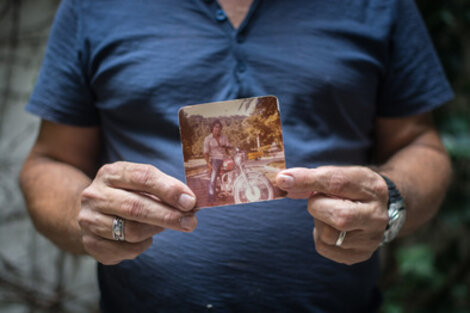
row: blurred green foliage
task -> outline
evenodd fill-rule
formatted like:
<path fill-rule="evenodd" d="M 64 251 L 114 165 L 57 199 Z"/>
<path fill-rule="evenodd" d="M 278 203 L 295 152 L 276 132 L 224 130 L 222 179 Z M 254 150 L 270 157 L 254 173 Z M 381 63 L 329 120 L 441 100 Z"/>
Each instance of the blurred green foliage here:
<path fill-rule="evenodd" d="M 386 313 L 457 313 L 470 312 L 470 137 L 470 0 L 436 1 L 417 0 L 417 2 L 444 67 L 455 93 L 455 99 L 435 113 L 436 123 L 453 163 L 454 177 L 452 185 L 437 217 L 428 225 L 409 238 L 395 242 L 384 250 L 384 264 L 382 278 L 382 287 L 384 291 L 384 305 L 382 311 Z"/>

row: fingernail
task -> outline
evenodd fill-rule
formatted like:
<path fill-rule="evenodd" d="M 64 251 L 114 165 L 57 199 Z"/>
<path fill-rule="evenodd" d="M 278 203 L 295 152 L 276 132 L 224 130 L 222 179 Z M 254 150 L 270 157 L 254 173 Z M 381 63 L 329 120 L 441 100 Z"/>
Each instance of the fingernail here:
<path fill-rule="evenodd" d="M 294 182 L 294 178 L 291 176 L 283 174 L 282 174 L 278 176 L 280 181 L 279 180 L 280 187 L 285 188 L 289 188 L 293 186 Z"/>
<path fill-rule="evenodd" d="M 195 198 L 189 195 L 189 194 L 184 193 L 182 194 L 181 194 L 178 201 L 180 208 L 186 211 L 188 211 L 192 209 L 195 205 Z"/>
<path fill-rule="evenodd" d="M 180 221 L 180 226 L 186 230 L 190 231 L 194 229 L 196 222 L 196 221 L 195 217 L 191 215 L 192 216 L 183 216 Z"/>

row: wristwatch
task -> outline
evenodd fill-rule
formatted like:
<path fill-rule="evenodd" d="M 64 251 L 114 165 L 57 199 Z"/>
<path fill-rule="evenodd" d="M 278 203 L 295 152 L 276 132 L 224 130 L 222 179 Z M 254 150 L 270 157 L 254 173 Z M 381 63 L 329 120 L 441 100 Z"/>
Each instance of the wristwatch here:
<path fill-rule="evenodd" d="M 403 199 L 400 193 L 393 182 L 388 178 L 384 175 L 380 174 L 387 184 L 389 193 L 388 208 L 389 221 L 384 233 L 381 245 L 387 243 L 391 241 L 396 237 L 403 226 L 406 218 L 406 211 Z"/>

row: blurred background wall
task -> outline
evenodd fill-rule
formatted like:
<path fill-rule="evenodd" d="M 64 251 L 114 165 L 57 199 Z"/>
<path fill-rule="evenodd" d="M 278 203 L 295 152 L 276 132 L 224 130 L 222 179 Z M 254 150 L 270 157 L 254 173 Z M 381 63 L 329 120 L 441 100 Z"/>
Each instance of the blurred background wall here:
<path fill-rule="evenodd" d="M 38 119 L 24 112 L 24 106 L 32 90 L 43 55 L 48 34 L 59 0 L 0 0 L 0 312 L 10 313 L 23 312 L 97 312 L 98 293 L 95 278 L 95 263 L 87 257 L 78 258 L 61 252 L 35 231 L 27 215 L 17 182 L 17 176 L 25 157 L 35 138 L 38 127 Z M 383 313 L 421 312 L 432 313 L 470 313 L 470 93 L 470 0 L 436 1 L 417 0 L 456 95 L 456 99 L 435 113 L 436 122 L 452 159 L 455 175 L 452 187 L 440 212 L 434 220 L 411 237 L 395 241 L 381 251 L 383 262 L 381 284 L 384 294 Z"/>
<path fill-rule="evenodd" d="M 97 302 L 98 294 L 95 278 L 95 264 L 90 258 L 78 258 L 61 252 L 35 231 L 27 215 L 17 181 L 17 177 L 22 164 L 36 136 L 39 120 L 24 111 L 24 106 L 33 88 L 43 56 L 50 27 L 59 0 L 0 0 L 0 313 L 42 312 L 97 312 Z"/>

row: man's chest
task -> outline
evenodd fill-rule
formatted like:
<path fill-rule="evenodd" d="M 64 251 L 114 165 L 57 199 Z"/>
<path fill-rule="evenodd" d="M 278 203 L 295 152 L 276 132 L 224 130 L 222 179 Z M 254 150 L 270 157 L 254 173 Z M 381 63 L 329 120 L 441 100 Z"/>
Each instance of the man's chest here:
<path fill-rule="evenodd" d="M 357 111 L 362 109 L 354 99 L 358 99 L 368 106 L 375 101 L 379 78 L 383 70 L 383 51 L 385 43 L 377 38 L 377 25 L 364 25 L 346 15 L 329 16 L 331 7 L 323 8 L 326 12 L 318 13 L 322 8 L 317 1 L 300 1 L 282 2 L 257 1 L 257 6 L 241 29 L 235 31 L 227 19 L 220 18 L 219 11 L 215 2 L 162 0 L 157 2 L 150 1 L 132 2 L 132 9 L 124 7 L 131 2 L 121 1 L 124 5 L 112 13 L 98 7 L 88 8 L 87 17 L 92 18 L 95 26 L 92 30 L 84 26 L 84 52 L 87 57 L 86 75 L 91 88 L 96 97 L 96 106 L 108 116 L 118 114 L 117 120 L 129 114 L 158 114 L 169 117 L 176 124 L 178 107 L 186 105 L 269 94 L 275 94 L 281 98 L 281 103 L 290 105 L 283 111 L 288 117 L 291 109 L 298 113 L 314 111 L 318 114 L 332 114 L 340 109 L 330 104 L 347 98 L 346 109 Z M 317 109 L 311 105 L 322 105 Z M 82 24 L 91 23 L 85 19 Z"/>
<path fill-rule="evenodd" d="M 219 150 L 224 151 L 224 145 L 225 147 L 228 143 L 228 141 L 226 137 L 224 136 L 223 136 L 216 137 L 211 137 L 209 141 L 209 145 L 212 151 L 213 150 Z"/>

